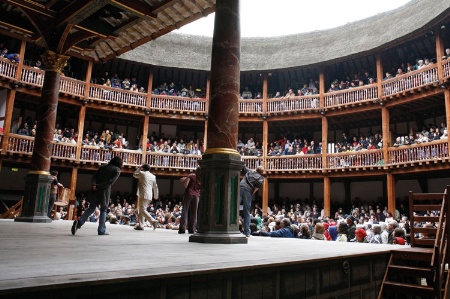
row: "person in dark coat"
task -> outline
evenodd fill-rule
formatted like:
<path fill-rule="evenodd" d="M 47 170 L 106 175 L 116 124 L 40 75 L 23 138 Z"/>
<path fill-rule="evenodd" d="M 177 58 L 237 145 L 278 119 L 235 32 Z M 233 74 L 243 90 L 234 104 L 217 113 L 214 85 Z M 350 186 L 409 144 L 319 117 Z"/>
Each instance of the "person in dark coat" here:
<path fill-rule="evenodd" d="M 243 204 L 243 232 L 247 237 L 251 236 L 250 225 L 250 220 L 251 214 L 250 214 L 253 195 L 262 187 L 264 179 L 263 174 L 265 169 L 261 166 L 257 166 L 256 171 L 251 170 L 245 166 L 244 166 L 242 170 L 244 176 L 240 183 L 240 199 Z"/>
<path fill-rule="evenodd" d="M 111 188 L 120 175 L 122 164 L 122 159 L 118 156 L 114 156 L 108 164 L 100 166 L 98 170 L 93 175 L 91 181 L 91 190 L 88 194 L 87 199 L 90 203 L 89 207 L 78 220 L 74 220 L 71 230 L 72 235 L 75 235 L 77 231 L 85 222 L 88 218 L 95 210 L 98 205 L 100 205 L 100 212 L 98 230 L 98 235 L 107 235 L 105 223 L 106 221 L 107 209 L 109 202 L 111 192 Z"/>
<path fill-rule="evenodd" d="M 281 227 L 280 229 L 270 232 L 259 232 L 259 235 L 262 236 L 278 237 L 287 238 L 293 238 L 295 237 L 293 228 L 291 227 L 291 223 L 289 218 L 284 218 L 280 223 Z"/>

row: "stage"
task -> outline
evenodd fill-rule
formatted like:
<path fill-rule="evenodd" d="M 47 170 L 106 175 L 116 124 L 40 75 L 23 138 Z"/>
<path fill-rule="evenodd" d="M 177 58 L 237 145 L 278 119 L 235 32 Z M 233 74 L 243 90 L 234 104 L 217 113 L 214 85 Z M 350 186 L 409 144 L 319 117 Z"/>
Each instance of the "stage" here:
<path fill-rule="evenodd" d="M 0 298 L 102 298 L 108 295 L 123 298 L 287 298 L 376 298 L 388 259 L 390 250 L 403 247 L 398 245 L 379 245 L 262 237 L 250 237 L 247 244 L 209 244 L 189 242 L 189 234 L 180 235 L 174 230 L 146 228 L 142 231 L 136 231 L 130 226 L 106 224 L 110 236 L 97 236 L 97 224 L 87 223 L 73 236 L 70 232 L 72 221 L 57 220 L 50 223 L 37 224 L 0 220 Z"/>

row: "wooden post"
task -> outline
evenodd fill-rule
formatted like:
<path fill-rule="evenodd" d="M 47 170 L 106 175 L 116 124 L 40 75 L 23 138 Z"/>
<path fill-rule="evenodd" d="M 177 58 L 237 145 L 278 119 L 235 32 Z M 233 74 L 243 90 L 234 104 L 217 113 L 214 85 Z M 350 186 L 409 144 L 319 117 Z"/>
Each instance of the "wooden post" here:
<path fill-rule="evenodd" d="M 264 119 L 263 122 L 263 166 L 267 173 L 267 160 L 266 162 L 267 156 L 268 135 L 268 121 Z M 264 181 L 262 191 L 262 209 L 263 213 L 267 212 L 268 204 L 268 179 L 267 177 Z"/>
<path fill-rule="evenodd" d="M 377 91 L 378 97 L 380 100 L 382 97 L 382 88 L 383 72 L 383 68 L 381 59 L 381 55 L 382 54 L 378 53 L 376 55 L 376 68 L 377 80 L 376 85 L 377 83 L 377 87 L 378 93 Z M 384 136 L 383 137 L 384 139 Z"/>
<path fill-rule="evenodd" d="M 207 143 L 208 121 L 209 103 L 210 97 L 210 80 L 208 77 L 207 81 L 206 90 L 205 113 L 205 117 L 204 130 L 203 150 L 206 151 L 207 147 Z"/>
<path fill-rule="evenodd" d="M 392 213 L 392 215 L 395 215 L 396 203 L 396 184 L 394 175 L 390 173 L 388 173 L 387 176 L 387 186 L 388 206 L 388 211 Z"/>
<path fill-rule="evenodd" d="M 67 208 L 67 218 L 68 220 L 72 220 L 76 218 L 76 193 L 75 195 L 78 172 L 78 168 L 77 167 L 73 167 L 71 172 L 70 183 L 71 196 L 69 199 L 69 204 Z"/>
<path fill-rule="evenodd" d="M 84 105 L 80 107 L 78 122 L 78 124 L 77 126 L 79 134 L 78 135 L 76 153 L 76 158 L 78 161 L 81 157 L 82 146 L 82 142 L 84 138 L 84 126 L 86 111 L 86 105 L 85 107 Z"/>
<path fill-rule="evenodd" d="M 330 212 L 331 214 L 331 191 L 330 193 L 331 185 L 330 179 L 328 176 L 324 176 L 323 178 L 324 190 L 324 216 L 330 216 L 331 218 Z"/>
<path fill-rule="evenodd" d="M 436 34 L 436 61 L 438 69 L 438 79 L 439 83 L 443 81 L 443 71 L 442 58 L 444 55 L 444 42 L 442 39 L 441 31 L 439 27 L 435 30 Z"/>

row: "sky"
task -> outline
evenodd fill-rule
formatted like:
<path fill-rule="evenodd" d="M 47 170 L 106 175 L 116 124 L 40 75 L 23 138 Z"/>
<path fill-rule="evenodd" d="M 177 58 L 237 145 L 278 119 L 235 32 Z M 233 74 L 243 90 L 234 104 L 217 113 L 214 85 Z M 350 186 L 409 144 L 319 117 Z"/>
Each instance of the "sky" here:
<path fill-rule="evenodd" d="M 338 1 L 328 0 L 240 0 L 241 37 L 267 37 L 293 34 L 333 28 L 352 22 L 373 16 L 377 14 L 397 8 L 411 1 L 412 0 L 377 0 L 373 1 L 365 0 L 342 0 Z M 175 31 L 177 33 L 209 36 L 213 36 L 214 18 L 214 13 L 206 16 Z"/>

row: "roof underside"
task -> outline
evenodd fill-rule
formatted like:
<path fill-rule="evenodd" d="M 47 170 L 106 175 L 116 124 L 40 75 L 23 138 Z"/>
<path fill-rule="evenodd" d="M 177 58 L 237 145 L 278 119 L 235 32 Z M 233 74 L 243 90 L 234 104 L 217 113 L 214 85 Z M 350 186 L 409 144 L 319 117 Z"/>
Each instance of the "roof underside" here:
<path fill-rule="evenodd" d="M 0 13 L 2 17 L 0 21 L 0 34 L 13 37 L 30 42 L 59 53 L 97 62 L 105 62 L 180 27 L 214 12 L 215 8 L 215 0 L 112 0 L 108 1 L 70 0 L 0 0 Z"/>

